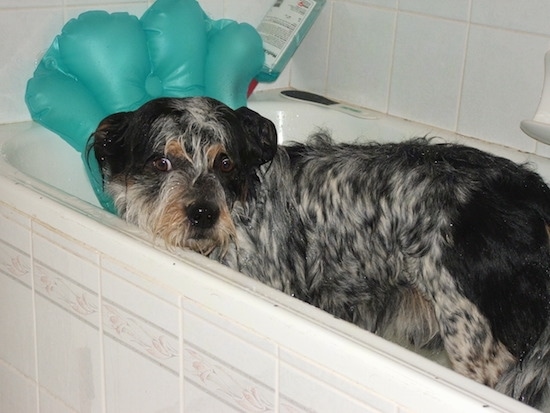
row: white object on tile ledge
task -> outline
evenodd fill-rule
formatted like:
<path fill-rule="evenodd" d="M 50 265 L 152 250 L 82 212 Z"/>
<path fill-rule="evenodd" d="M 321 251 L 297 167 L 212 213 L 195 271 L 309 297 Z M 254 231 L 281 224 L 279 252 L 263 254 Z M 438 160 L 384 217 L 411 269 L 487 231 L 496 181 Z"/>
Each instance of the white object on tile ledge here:
<path fill-rule="evenodd" d="M 535 139 L 548 145 L 550 145 L 550 50 L 545 53 L 545 66 L 544 83 L 540 102 L 536 113 L 533 120 L 525 120 L 521 121 L 520 126 L 523 132 Z"/>

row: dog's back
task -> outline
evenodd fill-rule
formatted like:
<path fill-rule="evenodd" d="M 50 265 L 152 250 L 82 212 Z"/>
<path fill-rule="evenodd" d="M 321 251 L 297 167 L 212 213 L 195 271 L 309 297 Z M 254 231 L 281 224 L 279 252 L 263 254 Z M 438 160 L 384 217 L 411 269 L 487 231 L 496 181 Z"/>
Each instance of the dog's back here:
<path fill-rule="evenodd" d="M 550 256 L 548 234 L 550 219 L 550 190 L 537 174 L 508 160 L 492 156 L 472 148 L 452 145 L 433 145 L 423 139 L 392 145 L 335 145 L 322 133 L 305 145 L 297 144 L 286 149 L 293 177 L 296 202 L 306 246 L 305 274 L 309 302 L 338 316 L 384 336 L 422 346 L 436 344 L 441 337 L 456 370 L 535 405 L 546 388 L 550 369 L 549 311 L 550 295 Z"/>

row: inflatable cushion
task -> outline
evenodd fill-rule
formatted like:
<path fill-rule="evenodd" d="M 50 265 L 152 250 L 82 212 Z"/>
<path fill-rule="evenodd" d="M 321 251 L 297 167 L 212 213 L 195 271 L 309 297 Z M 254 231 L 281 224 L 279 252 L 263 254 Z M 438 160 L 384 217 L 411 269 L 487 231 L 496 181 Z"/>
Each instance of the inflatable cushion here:
<path fill-rule="evenodd" d="M 103 118 L 113 113 L 134 110 L 149 100 L 159 97 L 211 96 L 234 108 L 245 106 L 248 85 L 261 69 L 264 59 L 261 37 L 251 25 L 227 20 L 211 20 L 195 0 L 156 0 L 140 19 L 127 13 L 108 13 L 104 11 L 89 11 L 67 22 L 41 60 L 28 84 L 25 99 L 33 119 L 60 136 L 82 155 L 92 185 L 102 205 L 114 213 L 112 202 L 103 191 L 101 175 L 94 156 L 87 149 L 89 137 Z"/>

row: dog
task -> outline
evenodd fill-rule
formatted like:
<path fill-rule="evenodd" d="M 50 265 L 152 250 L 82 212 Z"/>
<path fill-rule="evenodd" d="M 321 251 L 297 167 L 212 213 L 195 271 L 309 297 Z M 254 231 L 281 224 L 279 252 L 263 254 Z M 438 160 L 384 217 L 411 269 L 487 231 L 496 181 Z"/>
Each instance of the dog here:
<path fill-rule="evenodd" d="M 548 390 L 550 371 L 550 246 L 549 242 L 550 190 L 541 177 L 526 166 L 466 146 L 432 142 L 424 137 L 392 144 L 335 144 L 323 130 L 313 134 L 306 143 L 278 145 L 274 123 L 245 107 L 234 110 L 209 97 L 154 99 L 133 112 L 116 113 L 104 119 L 90 138 L 90 145 L 100 166 L 105 190 L 112 198 L 120 216 L 175 248 L 187 248 L 210 257 L 264 283 L 381 336 L 417 348 L 444 348 L 455 371 L 533 406 L 539 406 Z"/>

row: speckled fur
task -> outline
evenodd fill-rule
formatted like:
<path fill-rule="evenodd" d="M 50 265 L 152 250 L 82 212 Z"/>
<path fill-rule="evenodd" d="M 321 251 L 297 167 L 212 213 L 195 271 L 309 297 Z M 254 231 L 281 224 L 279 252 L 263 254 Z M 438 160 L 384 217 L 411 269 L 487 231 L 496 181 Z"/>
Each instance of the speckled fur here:
<path fill-rule="evenodd" d="M 157 99 L 134 112 L 111 115 L 100 124 L 91 145 L 102 169 L 106 191 L 113 197 L 120 216 L 176 247 L 191 248 L 278 289 L 380 335 L 416 348 L 444 346 L 455 370 L 529 404 L 538 406 L 547 390 L 550 373 L 549 280 L 550 258 L 547 226 L 550 221 L 550 190 L 537 174 L 525 167 L 465 146 L 431 143 L 422 138 L 397 144 L 334 144 L 325 133 L 317 133 L 305 144 L 277 146 L 275 127 L 270 122 L 244 107 L 235 111 L 209 98 Z"/>

